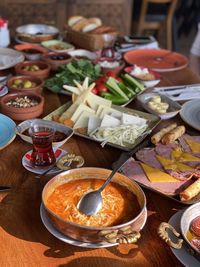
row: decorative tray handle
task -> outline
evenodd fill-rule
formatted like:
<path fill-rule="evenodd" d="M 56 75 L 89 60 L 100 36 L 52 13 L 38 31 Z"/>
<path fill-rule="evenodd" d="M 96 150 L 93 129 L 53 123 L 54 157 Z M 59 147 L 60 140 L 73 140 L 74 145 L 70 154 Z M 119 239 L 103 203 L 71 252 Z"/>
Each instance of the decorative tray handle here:
<path fill-rule="evenodd" d="M 182 247 L 183 239 L 181 239 L 177 238 L 177 242 L 176 243 L 171 240 L 167 231 L 167 230 L 171 230 L 173 234 L 177 237 L 181 236 L 180 235 L 174 228 L 174 227 L 169 224 L 170 223 L 163 222 L 159 225 L 158 230 L 158 235 L 171 247 L 176 249 L 180 249 Z"/>

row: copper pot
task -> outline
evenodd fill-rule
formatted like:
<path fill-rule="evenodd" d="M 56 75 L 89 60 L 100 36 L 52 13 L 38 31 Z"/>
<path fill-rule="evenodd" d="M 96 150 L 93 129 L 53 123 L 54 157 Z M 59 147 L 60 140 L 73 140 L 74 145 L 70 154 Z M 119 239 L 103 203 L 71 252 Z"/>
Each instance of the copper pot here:
<path fill-rule="evenodd" d="M 119 173 L 116 174 L 113 178 L 113 182 L 117 183 L 124 186 L 135 194 L 138 200 L 141 209 L 139 214 L 134 218 L 126 223 L 114 226 L 106 227 L 92 227 L 79 225 L 62 219 L 47 208 L 46 204 L 48 198 L 56 188 L 60 185 L 68 182 L 72 180 L 89 179 L 87 178 L 96 179 L 106 179 L 109 175 L 111 171 L 107 169 L 97 168 L 87 168 L 71 169 L 60 174 L 51 179 L 45 186 L 42 193 L 42 201 L 47 212 L 49 218 L 55 228 L 67 236 L 80 241 L 97 243 L 98 242 L 121 243 L 135 243 L 140 237 L 140 231 L 143 227 L 146 221 L 147 216 L 146 203 L 146 198 L 142 190 L 135 182 L 131 180 L 127 177 Z M 134 203 L 130 203 L 131 205 Z"/>

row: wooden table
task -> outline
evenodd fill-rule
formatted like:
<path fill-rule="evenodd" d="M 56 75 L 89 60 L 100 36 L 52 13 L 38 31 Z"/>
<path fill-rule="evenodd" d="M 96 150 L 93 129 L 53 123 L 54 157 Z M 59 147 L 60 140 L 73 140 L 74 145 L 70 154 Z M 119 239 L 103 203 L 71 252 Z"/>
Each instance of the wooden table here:
<path fill-rule="evenodd" d="M 142 236 L 137 244 L 121 245 L 116 247 L 96 249 L 90 249 L 71 246 L 58 240 L 47 231 L 40 218 L 41 193 L 44 185 L 51 177 L 45 177 L 40 180 L 35 178 L 35 174 L 32 173 L 23 168 L 21 161 L 24 154 L 31 149 L 31 145 L 17 137 L 12 143 L 0 152 L 0 185 L 12 185 L 12 189 L 8 194 L 0 193 L 0 265 L 3 267 L 15 266 L 26 267 L 46 266 L 75 267 L 79 266 L 96 267 L 120 267 L 124 266 L 129 267 L 133 266 L 138 267 L 167 266 L 182 266 L 165 243 L 157 236 L 157 227 L 163 221 L 168 221 L 171 216 L 178 210 L 183 208 L 184 206 L 174 201 L 144 189 L 147 199 L 148 218 L 145 226 L 141 232 Z M 85 166 L 90 166 L 107 168 L 111 168 L 111 164 L 117 159 L 120 154 L 119 150 L 109 147 L 101 148 L 99 144 L 76 136 L 73 136 L 62 148 L 85 157 Z M 162 85 L 177 85 L 195 83 L 200 83 L 200 78 L 191 72 L 187 67 L 186 69 L 175 72 L 163 73 Z M 46 100 L 45 107 L 44 116 L 51 112 L 69 99 L 68 97 L 54 94 L 45 90 L 44 95 Z M 135 107 L 136 102 L 132 102 L 129 107 Z"/>

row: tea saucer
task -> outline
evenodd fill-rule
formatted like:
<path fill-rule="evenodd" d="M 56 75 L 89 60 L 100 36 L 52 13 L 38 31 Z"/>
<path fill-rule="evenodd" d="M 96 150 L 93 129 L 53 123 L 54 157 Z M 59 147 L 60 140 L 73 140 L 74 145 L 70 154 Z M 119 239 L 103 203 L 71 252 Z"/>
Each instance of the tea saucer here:
<path fill-rule="evenodd" d="M 187 267 L 198 267 L 200 266 L 200 262 L 193 256 L 188 252 L 184 244 L 183 245 L 181 249 L 175 249 L 171 248 L 171 249 L 173 253 L 182 264 Z M 182 214 L 184 210 L 180 210 L 171 217 L 168 223 L 172 225 L 179 233 L 181 232 L 180 227 L 180 221 Z"/>
<path fill-rule="evenodd" d="M 41 174 L 46 170 L 48 169 L 46 168 L 35 168 L 31 165 L 30 161 L 32 150 L 29 151 L 24 155 L 22 159 L 22 163 L 23 167 L 29 171 L 37 174 Z M 55 153 L 56 160 L 60 159 L 59 158 L 67 153 L 67 151 L 63 150 L 59 148 L 60 149 L 56 149 L 54 153 Z M 56 167 L 54 168 L 47 173 L 49 174 L 53 174 L 61 171 Z"/>
<path fill-rule="evenodd" d="M 89 248 L 101 248 L 110 247 L 118 245 L 118 243 L 114 243 L 102 242 L 95 243 L 89 242 L 84 242 L 70 238 L 70 237 L 63 234 L 56 229 L 52 224 L 48 216 L 43 204 L 41 204 L 40 209 L 40 216 L 43 223 L 47 230 L 54 236 L 60 240 L 68 244 L 80 247 Z"/>

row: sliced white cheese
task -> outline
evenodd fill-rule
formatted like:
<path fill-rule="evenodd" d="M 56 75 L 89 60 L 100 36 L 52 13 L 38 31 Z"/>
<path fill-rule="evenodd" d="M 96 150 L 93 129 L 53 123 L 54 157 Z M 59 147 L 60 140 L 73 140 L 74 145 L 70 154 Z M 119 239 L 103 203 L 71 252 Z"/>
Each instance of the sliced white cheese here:
<path fill-rule="evenodd" d="M 61 115 L 60 122 L 64 121 L 66 119 L 70 119 L 75 111 L 81 103 L 83 104 L 85 103 L 88 96 L 88 93 L 89 95 L 91 89 L 89 89 L 79 95 L 75 101 L 69 108 L 68 110 L 67 110 Z"/>
<path fill-rule="evenodd" d="M 117 110 L 112 109 L 112 111 L 107 114 L 111 116 L 112 116 L 118 119 L 121 119 L 122 115 L 122 112 L 121 112 Z"/>
<path fill-rule="evenodd" d="M 100 115 L 103 109 L 104 109 L 108 106 L 100 105 L 99 105 L 97 109 L 95 114 L 99 117 L 100 117 Z"/>
<path fill-rule="evenodd" d="M 83 111 L 86 111 L 93 112 L 93 110 L 84 104 L 80 104 L 76 110 L 73 114 L 71 118 L 71 119 L 75 124 L 76 122 L 81 114 L 82 114 Z"/>
<path fill-rule="evenodd" d="M 106 106 L 111 107 L 112 103 L 112 101 L 105 99 L 99 96 L 95 95 L 94 94 L 90 92 L 87 97 L 86 101 L 88 105 L 88 106 L 97 111 L 97 110 L 99 106 L 99 105 L 103 105 Z"/>
<path fill-rule="evenodd" d="M 88 134 L 89 134 L 101 125 L 101 121 L 102 121 L 98 116 L 94 115 L 95 116 L 91 116 L 89 117 L 88 126 Z"/>
<path fill-rule="evenodd" d="M 88 127 L 88 125 L 89 117 L 95 113 L 95 111 L 91 110 L 93 111 L 88 111 L 84 110 L 81 115 L 80 115 L 73 128 L 75 129 L 80 128 L 84 128 Z"/>
<path fill-rule="evenodd" d="M 146 123 L 146 119 L 142 118 L 132 115 L 124 113 L 123 112 L 121 119 L 121 123 L 124 125 L 133 124 L 142 125 Z"/>
<path fill-rule="evenodd" d="M 106 114 L 105 116 L 104 114 L 104 116 L 101 123 L 100 127 L 115 127 L 120 125 L 121 124 L 120 120 L 116 118 Z"/>

